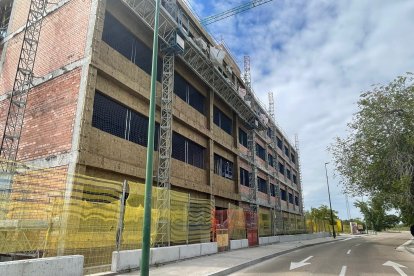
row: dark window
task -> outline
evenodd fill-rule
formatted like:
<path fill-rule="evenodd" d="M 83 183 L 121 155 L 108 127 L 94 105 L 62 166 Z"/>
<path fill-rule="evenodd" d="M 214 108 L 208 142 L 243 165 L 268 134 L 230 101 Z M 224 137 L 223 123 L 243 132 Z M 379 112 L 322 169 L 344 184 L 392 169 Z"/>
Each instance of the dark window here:
<path fill-rule="evenodd" d="M 268 128 L 266 133 L 269 138 L 272 138 L 273 134 L 273 132 L 271 128 L 270 127 Z"/>
<path fill-rule="evenodd" d="M 299 199 L 296 195 L 295 197 L 295 205 L 298 206 L 299 206 Z"/>
<path fill-rule="evenodd" d="M 6 37 L 12 9 L 13 5 L 13 1 L 4 1 L 0 2 L 0 40 L 1 40 Z M 0 46 L 0 47 L 1 48 L 3 45 Z"/>
<path fill-rule="evenodd" d="M 239 143 L 245 147 L 247 148 L 247 133 L 240 128 L 239 129 Z"/>
<path fill-rule="evenodd" d="M 185 80 L 182 76 L 175 72 L 174 79 L 174 93 L 184 101 L 191 106 L 201 113 L 205 115 L 205 97 L 196 89 Z"/>
<path fill-rule="evenodd" d="M 291 160 L 295 165 L 296 163 L 296 159 L 294 154 L 292 152 L 291 155 Z"/>
<path fill-rule="evenodd" d="M 128 138 L 130 141 L 143 146 L 147 147 L 148 133 L 148 118 L 145 116 L 141 114 L 134 111 L 130 111 L 130 132 Z M 159 124 L 157 122 L 155 126 L 154 149 L 158 149 Z"/>
<path fill-rule="evenodd" d="M 283 142 L 278 136 L 277 138 L 277 145 L 282 151 L 283 149 Z"/>
<path fill-rule="evenodd" d="M 220 156 L 221 155 L 214 154 L 214 173 L 221 176 L 229 179 L 233 179 L 233 163 L 230 161 Z"/>
<path fill-rule="evenodd" d="M 286 146 L 284 147 L 285 155 L 289 157 L 289 148 Z"/>
<path fill-rule="evenodd" d="M 232 133 L 232 120 L 221 111 L 221 110 L 214 106 L 214 123 L 221 128 L 226 132 L 231 135 Z"/>
<path fill-rule="evenodd" d="M 188 100 L 188 104 L 204 115 L 205 113 L 205 97 L 196 89 L 193 86 L 189 85 Z"/>
<path fill-rule="evenodd" d="M 147 117 L 120 104 L 98 91 L 96 91 L 94 99 L 94 105 L 92 122 L 92 126 L 111 134 L 143 146 L 147 147 L 148 131 L 148 119 Z M 154 149 L 157 150 L 158 146 L 159 126 L 157 122 L 155 126 Z"/>
<path fill-rule="evenodd" d="M 274 159 L 273 155 L 269 154 L 268 155 L 268 164 L 272 167 L 274 167 Z"/>
<path fill-rule="evenodd" d="M 297 184 L 297 178 L 295 174 L 293 174 L 293 180 L 294 184 Z"/>
<path fill-rule="evenodd" d="M 187 83 L 183 77 L 175 72 L 174 79 L 174 93 L 184 101 L 187 102 L 187 87 L 188 87 Z"/>
<path fill-rule="evenodd" d="M 151 74 L 152 58 L 152 50 L 141 41 L 135 37 L 135 35 L 131 32 L 114 17 L 110 13 L 106 12 L 105 16 L 104 27 L 102 36 L 102 40 L 118 52 L 145 71 L 147 74 Z M 158 57 L 157 70 L 157 79 L 161 81 L 162 65 L 162 60 Z"/>
<path fill-rule="evenodd" d="M 289 193 L 289 203 L 293 204 L 294 202 L 293 201 L 293 197 L 292 193 Z"/>
<path fill-rule="evenodd" d="M 186 139 L 185 137 L 174 132 L 173 131 L 172 140 L 172 158 L 179 160 L 183 162 L 186 162 Z"/>
<path fill-rule="evenodd" d="M 188 164 L 195 166 L 199 168 L 204 168 L 205 150 L 206 149 L 190 140 L 187 140 L 188 146 Z"/>
<path fill-rule="evenodd" d="M 291 171 L 288 169 L 286 169 L 286 175 L 289 180 L 291 179 Z"/>
<path fill-rule="evenodd" d="M 266 158 L 266 150 L 258 144 L 256 142 L 256 155 L 263 160 L 267 159 Z"/>
<path fill-rule="evenodd" d="M 285 173 L 285 168 L 283 164 L 279 162 L 278 164 L 279 168 L 279 172 L 284 175 Z"/>
<path fill-rule="evenodd" d="M 274 184 L 270 184 L 270 190 L 271 196 L 275 197 L 276 195 L 276 186 Z"/>
<path fill-rule="evenodd" d="M 172 141 L 172 158 L 179 160 L 186 163 L 203 169 L 204 167 L 205 152 L 205 148 L 177 133 L 173 132 Z"/>
<path fill-rule="evenodd" d="M 258 187 L 258 189 L 259 191 L 267 194 L 267 184 L 266 180 L 259 177 L 257 177 Z"/>
<path fill-rule="evenodd" d="M 245 186 L 247 187 L 251 186 L 249 184 L 249 172 L 246 170 L 242 168 L 240 168 L 240 184 Z"/>
<path fill-rule="evenodd" d="M 95 94 L 93 111 L 92 126 L 111 134 L 119 137 L 125 139 L 127 138 L 127 117 L 128 109 L 124 106 L 118 103 L 106 96 L 98 92 Z"/>
<path fill-rule="evenodd" d="M 281 199 L 285 201 L 287 200 L 287 195 L 286 190 L 280 189 Z"/>

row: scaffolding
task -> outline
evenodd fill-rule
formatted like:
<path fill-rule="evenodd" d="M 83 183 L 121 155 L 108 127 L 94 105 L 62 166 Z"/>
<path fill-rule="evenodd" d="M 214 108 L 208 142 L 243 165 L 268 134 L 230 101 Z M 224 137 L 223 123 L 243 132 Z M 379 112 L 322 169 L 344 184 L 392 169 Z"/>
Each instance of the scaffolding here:
<path fill-rule="evenodd" d="M 269 115 L 273 121 L 276 121 L 275 114 L 275 106 L 274 101 L 273 92 L 268 92 L 269 106 Z"/>
<path fill-rule="evenodd" d="M 47 0 L 32 0 L 30 6 L 22 43 L 17 69 L 12 92 L 10 96 L 10 102 L 2 140 L 0 150 L 0 159 L 11 161 L 16 160 L 26 107 L 29 90 L 32 88 L 33 72 L 42 23 L 47 4 Z M 14 162 L 0 162 L 0 172 L 7 177 L 0 188 L 1 193 L 7 193 L 10 189 L 12 178 L 15 172 Z"/>
<path fill-rule="evenodd" d="M 158 182 L 159 188 L 157 202 L 159 211 L 162 212 L 158 221 L 158 235 L 157 244 L 162 246 L 170 244 L 168 217 L 170 206 L 169 192 L 170 186 L 171 153 L 172 149 L 172 132 L 173 114 L 172 116 L 173 104 L 174 72 L 175 54 L 183 54 L 184 47 L 182 35 L 188 27 L 188 22 L 178 7 L 175 0 L 164 1 L 164 6 L 178 25 L 178 29 L 172 29 L 167 39 L 167 43 L 161 49 L 164 54 L 163 61 L 161 104 L 160 140 L 159 151 Z"/>
<path fill-rule="evenodd" d="M 253 126 L 257 123 L 259 125 L 263 123 L 256 119 L 260 111 L 252 109 L 238 93 L 235 87 L 230 83 L 226 79 L 213 63 L 205 52 L 196 44 L 194 40 L 184 34 L 185 44 L 184 54 L 175 56 L 185 64 L 202 80 L 224 101 L 234 108 L 239 117 L 247 124 Z M 125 4 L 150 30 L 154 31 L 155 2 L 150 0 L 122 0 L 121 2 Z M 176 30 L 179 25 L 168 12 L 164 7 L 161 7 L 160 16 L 159 38 L 162 43 L 167 44 L 171 30 Z"/>
<path fill-rule="evenodd" d="M 295 136 L 295 147 L 297 156 L 296 160 L 297 164 L 298 178 L 298 189 L 301 196 L 299 206 L 300 204 L 300 211 L 303 216 L 304 212 L 304 200 L 302 186 L 302 178 L 301 169 L 300 156 L 300 152 L 299 137 L 297 133 Z M 306 227 L 306 221 L 304 221 L 304 227 Z"/>
<path fill-rule="evenodd" d="M 234 86 L 220 72 L 211 57 L 211 51 L 209 56 L 197 45 L 193 39 L 188 36 L 189 24 L 187 20 L 183 17 L 183 13 L 175 0 L 164 2 L 161 8 L 159 20 L 160 19 L 159 36 L 162 47 L 165 52 L 163 70 L 161 104 L 160 144 L 159 155 L 158 186 L 161 187 L 159 198 L 160 210 L 167 210 L 169 205 L 169 200 L 166 196 L 170 185 L 169 181 L 171 152 L 172 110 L 172 98 L 174 82 L 174 61 L 177 57 L 183 62 L 197 75 L 208 84 L 213 91 L 221 98 L 230 105 L 234 107 L 236 112 L 239 116 L 250 128 L 250 151 L 252 168 L 256 166 L 254 164 L 255 146 L 254 139 L 255 137 L 254 128 L 266 126 L 256 118 L 262 113 L 256 106 L 252 109 L 252 101 L 254 101 L 249 80 L 245 78 L 245 83 L 251 96 L 251 101 L 241 97 Z M 152 30 L 154 29 L 155 2 L 148 0 L 123 0 L 122 2 L 146 25 Z M 161 219 L 158 226 L 159 232 L 159 243 L 162 245 L 168 244 L 169 238 L 166 236 L 168 225 L 163 223 L 169 219 Z M 250 176 L 251 195 L 250 204 L 256 204 L 256 173 L 253 172 Z M 215 50 L 210 46 L 210 51 Z M 210 200 L 214 201 L 213 195 Z"/>

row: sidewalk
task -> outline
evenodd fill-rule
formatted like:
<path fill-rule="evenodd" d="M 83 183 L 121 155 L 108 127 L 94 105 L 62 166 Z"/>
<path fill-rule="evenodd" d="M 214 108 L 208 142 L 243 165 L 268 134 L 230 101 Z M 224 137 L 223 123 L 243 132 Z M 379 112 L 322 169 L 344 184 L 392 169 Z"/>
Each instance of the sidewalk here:
<path fill-rule="evenodd" d="M 150 268 L 150 275 L 213 275 L 217 276 L 222 275 L 227 275 L 244 268 L 261 262 L 266 260 L 295 250 L 299 248 L 335 241 L 333 238 L 327 237 L 329 238 L 317 238 L 317 239 L 292 242 L 279 243 L 263 246 L 236 250 L 224 252 L 202 257 L 195 258 L 183 261 L 171 263 Z M 115 274 L 118 275 L 140 275 L 140 271 L 135 271 L 129 273 Z M 342 240 L 346 238 L 341 236 L 335 240 Z"/>

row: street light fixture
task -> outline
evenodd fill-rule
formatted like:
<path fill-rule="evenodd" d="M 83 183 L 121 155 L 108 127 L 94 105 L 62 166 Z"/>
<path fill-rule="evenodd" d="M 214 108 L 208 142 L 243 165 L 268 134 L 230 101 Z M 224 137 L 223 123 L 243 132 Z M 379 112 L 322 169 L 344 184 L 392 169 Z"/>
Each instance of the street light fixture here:
<path fill-rule="evenodd" d="M 327 168 L 327 164 L 329 164 L 329 162 L 325 162 L 326 181 L 327 183 L 328 191 L 329 201 L 331 217 L 331 222 L 333 234 L 333 237 L 336 238 L 336 234 L 335 232 L 334 225 L 333 212 L 331 202 L 330 191 L 328 177 Z"/>

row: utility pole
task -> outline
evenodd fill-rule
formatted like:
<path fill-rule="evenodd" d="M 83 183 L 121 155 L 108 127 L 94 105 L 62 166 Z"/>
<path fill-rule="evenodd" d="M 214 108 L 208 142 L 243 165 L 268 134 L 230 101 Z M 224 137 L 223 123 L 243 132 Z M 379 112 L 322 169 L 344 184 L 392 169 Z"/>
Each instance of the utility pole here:
<path fill-rule="evenodd" d="M 327 164 L 329 164 L 329 162 L 326 162 L 325 165 L 326 178 L 328 190 L 329 202 L 330 206 L 331 220 L 332 229 L 333 233 L 333 237 L 336 238 L 336 234 L 335 232 L 334 225 L 333 212 L 331 202 L 330 191 L 328 178 L 327 169 Z"/>
<path fill-rule="evenodd" d="M 150 239 L 151 227 L 151 213 L 153 170 L 154 137 L 155 129 L 155 114 L 156 92 L 157 63 L 158 53 L 158 30 L 160 6 L 160 0 L 156 0 L 153 45 L 152 61 L 150 93 L 150 102 L 149 117 L 148 136 L 146 170 L 145 189 L 144 210 L 144 214 L 142 244 L 141 268 L 140 271 L 141 276 L 148 276 L 149 274 Z"/>

